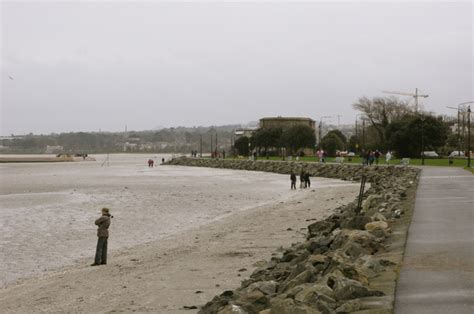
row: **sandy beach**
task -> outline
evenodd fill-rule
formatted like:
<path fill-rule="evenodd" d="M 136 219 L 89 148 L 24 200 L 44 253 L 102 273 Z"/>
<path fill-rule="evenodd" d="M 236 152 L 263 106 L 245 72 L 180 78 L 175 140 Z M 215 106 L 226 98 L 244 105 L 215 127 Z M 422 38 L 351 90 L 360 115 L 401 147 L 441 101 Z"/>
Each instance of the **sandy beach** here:
<path fill-rule="evenodd" d="M 0 273 L 3 287 L 0 291 L 1 312 L 27 312 L 48 311 L 98 312 L 131 311 L 165 313 L 191 312 L 184 307 L 198 307 L 222 291 L 235 288 L 263 260 L 268 259 L 281 248 L 303 239 L 307 225 L 312 221 L 329 215 L 332 209 L 353 200 L 358 190 L 358 186 L 344 181 L 313 178 L 311 189 L 290 191 L 287 176 L 268 173 L 168 166 L 148 168 L 145 163 L 148 155 L 111 155 L 110 166 L 101 167 L 102 156 L 97 156 L 97 162 L 50 164 L 10 164 L 0 166 L 1 182 L 0 230 L 1 234 Z M 111 229 L 109 265 L 93 268 L 88 266 L 92 260 L 96 238 L 93 222 L 101 206 L 111 206 L 114 217 Z"/>

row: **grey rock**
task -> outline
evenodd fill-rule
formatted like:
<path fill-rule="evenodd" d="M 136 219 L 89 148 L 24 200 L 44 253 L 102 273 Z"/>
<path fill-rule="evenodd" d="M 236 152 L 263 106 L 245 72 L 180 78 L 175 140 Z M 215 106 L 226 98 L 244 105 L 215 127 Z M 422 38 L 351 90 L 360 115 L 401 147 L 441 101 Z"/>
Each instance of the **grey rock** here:
<path fill-rule="evenodd" d="M 360 300 L 359 299 L 355 299 L 347 302 L 337 308 L 336 309 L 336 313 L 349 313 L 357 311 L 361 309 L 362 308 L 362 304 Z"/>

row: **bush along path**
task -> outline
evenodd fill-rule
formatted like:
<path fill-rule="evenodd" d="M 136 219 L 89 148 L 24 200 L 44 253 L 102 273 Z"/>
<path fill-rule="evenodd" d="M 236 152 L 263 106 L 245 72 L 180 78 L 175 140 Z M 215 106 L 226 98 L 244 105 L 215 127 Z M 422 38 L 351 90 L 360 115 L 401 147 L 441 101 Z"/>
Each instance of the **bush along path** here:
<path fill-rule="evenodd" d="M 415 193 L 420 170 L 408 167 L 343 165 L 268 161 L 222 160 L 180 158 L 172 160 L 167 164 L 174 165 L 207 167 L 262 171 L 288 174 L 292 171 L 298 173 L 303 169 L 313 176 L 337 178 L 344 180 L 359 181 L 365 175 L 370 186 L 365 193 L 360 211 L 357 213 L 357 199 L 347 205 L 337 208 L 328 218 L 309 225 L 307 239 L 302 243 L 295 243 L 278 258 L 274 257 L 264 265 L 256 269 L 249 279 L 243 281 L 240 288 L 232 291 L 225 291 L 220 295 L 215 297 L 201 308 L 199 313 L 242 313 L 278 314 L 293 313 L 393 313 L 395 290 L 403 255 L 408 227 L 412 213 Z"/>

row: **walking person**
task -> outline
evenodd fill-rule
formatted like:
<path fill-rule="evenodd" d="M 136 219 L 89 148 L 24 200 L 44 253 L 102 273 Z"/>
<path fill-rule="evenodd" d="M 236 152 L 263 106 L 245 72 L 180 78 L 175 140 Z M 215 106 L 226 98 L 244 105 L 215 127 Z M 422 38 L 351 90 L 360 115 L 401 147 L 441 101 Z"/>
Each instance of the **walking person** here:
<path fill-rule="evenodd" d="M 370 150 L 368 153 L 368 164 L 371 165 L 372 165 L 375 159 L 374 154 L 374 152 Z"/>
<path fill-rule="evenodd" d="M 114 218 L 110 214 L 109 209 L 104 207 L 101 211 L 102 216 L 95 221 L 95 225 L 99 226 L 98 227 L 97 232 L 98 239 L 94 263 L 90 266 L 107 265 L 107 248 L 109 233 L 108 229 L 111 223 L 111 218 Z"/>
<path fill-rule="evenodd" d="M 296 179 L 297 181 L 295 173 L 292 171 L 290 175 L 291 186 L 291 190 L 295 189 L 296 191 Z"/>
<path fill-rule="evenodd" d="M 381 154 L 378 149 L 377 149 L 374 154 L 376 166 L 377 165 L 379 164 L 379 158 Z"/>
<path fill-rule="evenodd" d="M 390 164 L 390 160 L 392 159 L 392 155 L 391 151 L 387 151 L 386 155 L 385 156 L 385 161 L 387 165 Z"/>

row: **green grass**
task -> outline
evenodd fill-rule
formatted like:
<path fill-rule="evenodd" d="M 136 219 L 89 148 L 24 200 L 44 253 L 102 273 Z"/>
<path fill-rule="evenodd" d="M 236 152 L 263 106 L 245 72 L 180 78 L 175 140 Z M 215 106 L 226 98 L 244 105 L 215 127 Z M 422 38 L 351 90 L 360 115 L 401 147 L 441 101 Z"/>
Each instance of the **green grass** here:
<path fill-rule="evenodd" d="M 453 159 L 453 164 L 449 165 L 449 160 L 446 158 L 431 159 L 425 158 L 425 166 L 431 166 L 462 167 L 472 172 L 472 167 L 471 169 L 467 169 L 467 159 Z M 353 157 L 351 162 L 347 157 L 344 158 L 344 163 L 357 164 L 361 164 L 362 162 L 360 157 Z M 298 160 L 308 162 L 319 162 L 319 158 L 313 157 L 302 157 Z M 416 165 L 414 166 L 422 165 L 422 159 L 414 159 L 410 158 L 410 165 Z M 399 165 L 401 160 L 402 159 L 392 159 L 390 162 L 391 165 Z M 328 162 L 335 162 L 335 157 L 329 157 L 325 160 Z M 385 158 L 379 158 L 379 164 L 384 165 L 385 163 Z M 269 160 L 281 160 L 281 157 L 270 157 Z M 267 160 L 263 157 L 259 157 L 258 160 Z"/>

